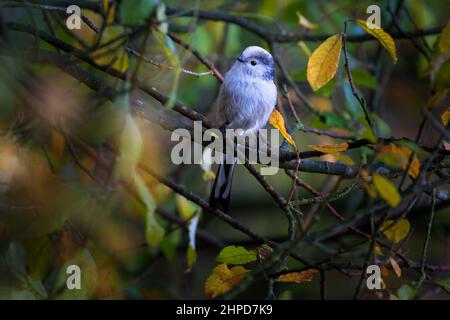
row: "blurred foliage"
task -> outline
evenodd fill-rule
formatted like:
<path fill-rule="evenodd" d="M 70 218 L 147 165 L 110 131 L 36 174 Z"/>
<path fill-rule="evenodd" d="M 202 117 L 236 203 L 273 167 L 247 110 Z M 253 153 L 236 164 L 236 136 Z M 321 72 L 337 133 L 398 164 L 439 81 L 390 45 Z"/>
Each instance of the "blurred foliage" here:
<path fill-rule="evenodd" d="M 206 197 L 214 174 L 209 166 L 175 166 L 170 162 L 171 133 L 133 113 L 132 102 L 137 99 L 150 108 L 173 108 L 177 100 L 213 119 L 215 101 L 220 83 L 211 74 L 198 76 L 209 69 L 169 36 L 171 31 L 212 62 L 223 75 L 239 53 L 248 45 L 269 46 L 264 40 L 238 25 L 219 21 L 166 14 L 166 8 L 197 9 L 222 12 L 251 21 L 274 33 L 334 36 L 340 43 L 345 21 L 365 18 L 369 1 L 341 1 L 273 0 L 249 1 L 198 0 L 72 1 L 82 7 L 83 19 L 81 30 L 67 30 L 65 10 L 53 10 L 38 5 L 45 3 L 58 7 L 58 1 L 10 1 L 0 3 L 0 205 L 0 299 L 187 299 L 213 297 L 225 293 L 274 253 L 270 247 L 259 245 L 158 181 L 142 168 L 142 163 L 162 175 L 168 173 L 191 191 Z M 381 46 L 377 40 L 347 43 L 353 83 L 370 105 L 370 116 L 377 130 L 377 137 L 371 130 L 349 84 L 340 47 L 335 51 L 332 68 L 324 76 L 323 69 L 316 69 L 320 82 L 312 89 L 308 83 L 307 68 L 309 59 L 325 40 L 280 43 L 278 57 L 316 112 L 309 111 L 290 86 L 286 88 L 278 70 L 280 96 L 288 96 L 274 122 L 285 138 L 300 151 L 311 149 L 322 152 L 321 160 L 351 165 L 367 164 L 368 160 L 408 171 L 410 177 L 417 178 L 422 163 L 432 154 L 413 142 L 422 118 L 421 106 L 427 105 L 439 119 L 449 105 L 450 79 L 448 1 L 406 0 L 396 19 L 405 31 L 447 26 L 441 34 L 398 40 Z M 281 241 L 286 239 L 287 222 L 273 200 L 249 173 L 238 167 L 233 191 L 232 216 L 265 237 Z M 406 254 L 411 261 L 420 261 L 424 241 L 430 237 L 427 231 L 430 200 L 428 196 L 418 200 L 417 207 L 405 222 L 386 221 L 381 230 L 391 247 L 375 249 L 377 263 L 396 269 L 389 261 L 395 252 Z M 362 171 L 357 188 L 336 198 L 332 205 L 347 219 L 385 203 L 395 207 L 400 203 L 399 179 L 390 180 L 380 175 Z M 439 271 L 420 289 L 417 285 L 421 274 L 406 268 L 397 278 L 394 271 L 383 276 L 384 290 L 363 293 L 365 298 L 407 299 L 422 298 L 448 298 L 449 269 Z M 317 262 L 336 252 L 344 251 L 333 262 L 362 265 L 370 244 L 368 240 L 351 251 L 357 240 L 353 234 L 347 234 L 337 239 L 299 243 L 297 251 Z M 284 274 L 275 280 L 274 295 L 279 299 L 320 299 L 320 280 L 316 269 Z M 437 206 L 427 261 L 433 265 L 449 267 L 450 213 L 447 205 Z M 43 53 L 61 54 L 69 65 L 80 66 L 102 80 L 98 93 L 104 93 L 102 83 L 121 93 L 111 101 L 89 89 L 70 74 L 47 62 Z M 314 237 L 342 223 L 331 215 L 323 202 L 299 206 L 299 220 L 314 217 L 312 227 L 306 232 Z M 289 129 L 299 124 L 289 114 L 289 102 L 295 107 L 302 124 L 321 130 L 368 139 L 375 146 L 348 150 L 348 144 L 330 137 L 299 130 L 291 134 Z M 300 180 L 327 195 L 357 184 L 336 176 L 300 172 Z M 335 269 L 327 272 L 327 298 L 351 298 L 359 277 L 349 278 Z M 281 172 L 266 179 L 284 196 L 290 193 L 293 181 Z M 69 290 L 65 284 L 69 265 L 81 266 L 81 290 Z M 15 23 L 41 30 L 74 49 L 70 51 L 52 44 L 43 36 L 12 27 Z M 267 284 L 261 279 L 238 297 L 246 298 L 265 298 Z M 169 97 L 164 106 L 135 87 L 137 83 L 158 89 Z M 382 28 L 387 28 L 392 20 L 387 7 L 395 8 L 397 1 L 380 1 Z M 428 123 L 422 145 L 434 147 L 440 134 Z M 348 35 L 365 36 L 365 31 L 356 23 L 348 23 Z M 384 147 L 376 143 L 389 137 L 409 138 Z M 299 187 L 298 199 L 311 198 L 310 192 Z M 290 259 L 287 266 L 290 271 L 300 268 L 302 264 Z M 125 82 L 104 71 L 125 74 Z M 430 56 L 429 60 L 416 49 L 422 47 Z M 208 235 L 201 239 L 195 236 L 199 229 Z M 385 33 L 401 33 L 391 25 Z M 81 61 L 80 57 L 91 58 L 91 64 Z M 445 176 L 443 169 L 432 176 Z M 94 3 L 99 10 L 88 9 Z M 90 20 L 97 32 L 87 25 Z M 407 167 L 410 155 L 413 164 Z M 448 192 L 448 183 L 441 188 Z"/>

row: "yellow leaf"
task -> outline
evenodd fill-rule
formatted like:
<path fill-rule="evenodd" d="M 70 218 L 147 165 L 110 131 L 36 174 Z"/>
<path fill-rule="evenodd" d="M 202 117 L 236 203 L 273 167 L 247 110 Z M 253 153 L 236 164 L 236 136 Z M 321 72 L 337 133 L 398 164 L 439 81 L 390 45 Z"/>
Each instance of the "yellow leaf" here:
<path fill-rule="evenodd" d="M 197 212 L 198 206 L 183 196 L 178 194 L 176 194 L 176 202 L 178 211 L 181 217 L 185 220 L 187 220 L 192 219 L 196 212 Z"/>
<path fill-rule="evenodd" d="M 397 189 L 393 183 L 386 178 L 378 174 L 374 174 L 373 177 L 373 183 L 379 194 L 391 207 L 396 207 L 401 201 L 401 197 Z"/>
<path fill-rule="evenodd" d="M 189 245 L 187 251 L 187 265 L 190 270 L 195 264 L 197 259 L 197 254 L 195 250 L 192 246 Z"/>
<path fill-rule="evenodd" d="M 382 224 L 381 229 L 381 230 L 388 240 L 389 239 L 392 243 L 397 243 L 404 239 L 408 234 L 410 229 L 410 224 L 408 220 L 403 218 L 395 222 L 392 220 L 387 220 Z"/>
<path fill-rule="evenodd" d="M 298 17 L 298 21 L 299 25 L 300 25 L 307 29 L 315 29 L 319 26 L 316 24 L 311 22 L 307 19 L 298 11 L 296 11 L 297 17 Z"/>
<path fill-rule="evenodd" d="M 295 146 L 295 143 L 291 136 L 287 131 L 285 127 L 285 123 L 283 117 L 280 112 L 276 109 L 275 108 L 271 115 L 269 121 L 272 126 L 278 129 L 283 136 L 290 144 Z"/>
<path fill-rule="evenodd" d="M 387 33 L 381 28 L 377 28 L 371 29 L 367 26 L 366 21 L 362 20 L 356 20 L 355 22 L 359 25 L 360 25 L 363 30 L 377 39 L 378 39 L 381 44 L 389 53 L 394 63 L 396 63 L 398 59 L 397 59 L 395 42 L 394 41 L 391 36 Z"/>
<path fill-rule="evenodd" d="M 229 269 L 226 264 L 220 264 L 214 268 L 211 274 L 206 281 L 205 286 L 205 294 L 209 297 L 215 297 L 223 294 L 227 292 L 235 286 L 244 279 L 244 278 L 250 271 L 241 266 L 237 266 Z"/>
<path fill-rule="evenodd" d="M 115 16 L 116 6 L 116 2 L 113 2 L 111 7 L 109 7 L 109 0 L 103 0 L 103 9 L 105 14 L 108 13 L 107 22 L 108 26 L 109 25 L 113 24 Z"/>
<path fill-rule="evenodd" d="M 293 272 L 281 275 L 276 279 L 276 281 L 281 282 L 293 282 L 297 283 L 308 282 L 312 281 L 314 274 L 318 272 L 316 269 L 310 269 L 300 272 Z"/>
<path fill-rule="evenodd" d="M 398 278 L 399 277 L 400 279 L 401 275 L 401 269 L 396 261 L 392 258 L 390 258 L 390 263 L 394 271 Z"/>
<path fill-rule="evenodd" d="M 333 153 L 345 151 L 348 149 L 348 143 L 344 142 L 344 143 L 337 144 L 323 145 L 315 146 L 311 145 L 307 146 L 311 149 L 324 153 Z"/>
<path fill-rule="evenodd" d="M 448 108 L 447 108 L 445 112 L 441 115 L 441 120 L 445 127 L 448 123 L 450 118 L 450 107 Z"/>
<path fill-rule="evenodd" d="M 438 49 L 440 54 L 445 54 L 449 52 L 450 52 L 450 21 L 449 21 L 446 26 L 443 30 L 440 36 L 438 45 Z"/>
<path fill-rule="evenodd" d="M 120 50 L 120 52 L 117 58 L 114 62 L 112 66 L 112 68 L 122 73 L 125 73 L 128 69 L 129 66 L 128 55 L 124 50 Z"/>
<path fill-rule="evenodd" d="M 341 34 L 336 34 L 327 39 L 314 51 L 308 61 L 307 70 L 307 79 L 313 90 L 317 90 L 330 81 L 335 75 L 338 67 L 342 45 Z"/>

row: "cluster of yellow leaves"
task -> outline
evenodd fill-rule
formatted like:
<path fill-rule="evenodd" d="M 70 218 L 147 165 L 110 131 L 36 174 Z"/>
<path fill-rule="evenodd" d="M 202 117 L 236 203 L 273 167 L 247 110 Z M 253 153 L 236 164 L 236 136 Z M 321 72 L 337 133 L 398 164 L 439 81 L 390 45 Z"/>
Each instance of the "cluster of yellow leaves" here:
<path fill-rule="evenodd" d="M 381 28 L 369 28 L 367 25 L 366 21 L 362 20 L 356 20 L 355 22 L 367 33 L 378 39 L 381 44 L 389 53 L 394 63 L 396 63 L 398 59 L 397 60 L 396 48 L 395 43 L 391 36 L 387 33 Z"/>
<path fill-rule="evenodd" d="M 276 109 L 275 108 L 271 115 L 269 121 L 271 125 L 279 130 L 282 135 L 291 145 L 295 146 L 295 142 L 292 137 L 287 131 L 285 125 L 284 119 L 280 112 Z"/>
<path fill-rule="evenodd" d="M 388 144 L 390 145 L 383 146 L 380 150 L 378 158 L 389 165 L 396 167 L 400 167 L 404 170 L 406 170 L 408 166 L 408 162 L 412 151 L 408 148 L 403 146 L 400 147 L 393 144 Z M 414 156 L 408 169 L 408 175 L 413 178 L 417 177 L 420 171 L 420 161 L 417 156 Z"/>
<path fill-rule="evenodd" d="M 314 274 L 318 272 L 318 270 L 314 269 L 310 269 L 300 272 L 292 272 L 285 274 L 279 276 L 276 280 L 276 281 L 281 282 L 289 282 L 298 283 L 307 282 L 311 282 L 314 276 Z"/>
<path fill-rule="evenodd" d="M 403 218 L 396 221 L 392 220 L 387 220 L 382 224 L 381 229 L 381 230 L 388 240 L 389 240 L 395 244 L 398 243 L 404 239 L 405 239 L 408 234 L 410 230 L 410 224 L 408 220 Z"/>
<path fill-rule="evenodd" d="M 241 266 L 236 266 L 229 269 L 226 264 L 220 264 L 214 268 L 211 274 L 206 281 L 205 286 L 205 292 L 208 297 L 215 297 L 223 294 L 227 292 L 243 280 L 250 271 Z"/>
<path fill-rule="evenodd" d="M 227 292 L 241 281 L 250 270 L 246 269 L 241 266 L 239 266 L 228 268 L 227 264 L 242 265 L 250 263 L 257 260 L 257 250 L 248 250 L 241 246 L 230 245 L 223 248 L 218 255 L 216 259 L 220 264 L 214 268 L 211 274 L 207 279 L 205 283 L 205 294 L 209 297 L 215 297 L 223 294 Z M 260 258 L 262 258 L 261 251 L 264 251 L 264 254 L 270 255 L 271 251 L 271 247 L 263 246 L 258 249 L 258 254 Z"/>
<path fill-rule="evenodd" d="M 206 280 L 204 289 L 207 297 L 217 297 L 227 292 L 243 280 L 245 277 L 251 270 L 245 268 L 241 265 L 247 264 L 255 261 L 259 258 L 260 261 L 264 261 L 273 253 L 272 248 L 266 245 L 262 245 L 255 250 L 248 250 L 241 246 L 235 246 L 231 245 L 222 249 L 216 259 L 220 264 L 215 267 L 210 275 Z M 287 282 L 300 283 L 312 281 L 314 274 L 318 272 L 316 269 L 309 269 L 301 272 L 291 272 L 281 275 L 276 278 L 276 282 Z M 239 265 L 231 268 L 226 265 L 228 264 Z"/>
<path fill-rule="evenodd" d="M 342 45 L 342 38 L 340 34 L 336 34 L 327 39 L 312 53 L 308 61 L 307 68 L 307 79 L 313 90 L 318 90 L 332 79 L 335 75 L 338 67 Z"/>
<path fill-rule="evenodd" d="M 106 26 L 100 35 L 100 33 L 96 33 L 86 26 L 83 26 L 81 30 L 74 30 L 73 32 L 88 45 L 92 46 L 97 49 L 89 54 L 89 56 L 95 63 L 101 66 L 107 66 L 120 72 L 123 73 L 127 71 L 129 66 L 128 55 L 125 48 L 123 39 L 119 39 L 125 34 L 125 27 L 118 25 L 113 25 L 117 6 L 115 2 L 110 4 L 108 0 L 103 0 L 103 7 L 104 15 L 102 15 L 91 10 L 87 10 L 83 9 L 82 12 L 88 19 L 96 25 L 102 25 L 104 20 L 103 16 L 107 15 L 106 20 Z M 98 44 L 98 48 L 94 47 Z"/>

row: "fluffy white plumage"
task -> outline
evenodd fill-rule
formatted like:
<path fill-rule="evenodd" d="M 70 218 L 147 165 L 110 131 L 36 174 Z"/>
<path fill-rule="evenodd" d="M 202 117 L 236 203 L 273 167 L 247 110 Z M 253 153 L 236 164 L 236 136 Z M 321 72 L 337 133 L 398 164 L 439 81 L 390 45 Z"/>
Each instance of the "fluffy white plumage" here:
<path fill-rule="evenodd" d="M 250 46 L 243 51 L 241 55 L 237 58 L 231 69 L 227 72 L 219 94 L 219 110 L 218 114 L 220 123 L 228 123 L 226 127 L 234 129 L 241 129 L 247 132 L 254 132 L 265 126 L 275 106 L 277 99 L 277 90 L 273 80 L 274 76 L 274 64 L 273 59 L 269 52 L 262 48 L 255 46 Z"/>

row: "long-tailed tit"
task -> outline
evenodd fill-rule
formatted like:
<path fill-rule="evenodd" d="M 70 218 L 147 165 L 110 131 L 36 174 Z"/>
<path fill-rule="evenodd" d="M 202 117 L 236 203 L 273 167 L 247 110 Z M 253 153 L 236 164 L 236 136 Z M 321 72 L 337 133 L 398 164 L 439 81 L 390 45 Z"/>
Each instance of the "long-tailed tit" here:
<path fill-rule="evenodd" d="M 220 89 L 218 101 L 218 115 L 219 121 L 222 125 L 221 129 L 228 129 L 241 130 L 241 133 L 248 134 L 256 133 L 261 128 L 265 126 L 276 104 L 277 98 L 277 90 L 274 81 L 274 75 L 275 71 L 273 58 L 269 52 L 258 46 L 251 46 L 246 48 L 236 60 L 230 70 L 226 73 L 223 84 Z M 231 164 L 225 163 L 226 155 L 223 161 L 219 166 L 210 196 L 209 202 L 211 207 L 215 209 L 219 208 L 226 212 L 228 209 L 230 199 L 232 180 L 235 167 L 237 161 L 235 157 Z"/>

